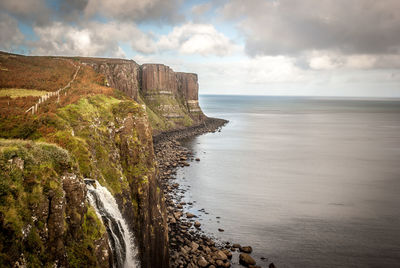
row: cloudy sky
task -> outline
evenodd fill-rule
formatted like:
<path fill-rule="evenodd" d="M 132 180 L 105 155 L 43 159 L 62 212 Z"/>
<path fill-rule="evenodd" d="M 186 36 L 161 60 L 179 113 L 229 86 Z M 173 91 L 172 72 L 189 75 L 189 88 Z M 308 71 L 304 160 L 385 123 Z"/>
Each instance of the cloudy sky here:
<path fill-rule="evenodd" d="M 400 0 L 394 0 L 217 0 L 213 1 L 149 0 L 0 0 L 0 50 L 29 55 L 73 55 L 130 58 L 139 63 L 163 63 L 178 71 L 195 72 L 199 74 L 200 94 L 310 95 L 332 96 L 400 97 Z"/>

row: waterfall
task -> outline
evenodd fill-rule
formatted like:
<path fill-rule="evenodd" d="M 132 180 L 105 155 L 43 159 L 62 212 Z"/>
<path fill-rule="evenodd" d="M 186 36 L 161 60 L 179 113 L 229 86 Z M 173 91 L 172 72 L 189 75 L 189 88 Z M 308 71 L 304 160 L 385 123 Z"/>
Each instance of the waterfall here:
<path fill-rule="evenodd" d="M 113 267 L 120 268 L 125 268 L 140 267 L 139 263 L 136 257 L 137 253 L 137 247 L 134 245 L 133 236 L 129 231 L 128 226 L 119 209 L 115 199 L 110 192 L 96 181 L 87 179 L 85 180 L 88 191 L 88 199 L 91 205 L 95 208 L 96 212 L 101 219 L 107 230 L 109 241 L 109 245 L 113 252 Z"/>

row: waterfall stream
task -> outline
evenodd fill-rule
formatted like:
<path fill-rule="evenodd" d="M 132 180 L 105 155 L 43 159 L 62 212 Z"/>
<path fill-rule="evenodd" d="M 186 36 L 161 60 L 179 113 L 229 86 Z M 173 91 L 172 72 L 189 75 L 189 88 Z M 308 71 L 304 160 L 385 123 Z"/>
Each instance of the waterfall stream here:
<path fill-rule="evenodd" d="M 101 219 L 107 230 L 109 241 L 109 245 L 113 252 L 113 267 L 119 268 L 121 267 L 125 268 L 140 267 L 139 263 L 136 257 L 137 253 L 137 249 L 134 243 L 133 236 L 129 231 L 128 226 L 119 209 L 115 199 L 107 189 L 94 180 L 85 180 L 88 191 L 88 199 L 91 205 L 95 208 L 96 212 Z"/>

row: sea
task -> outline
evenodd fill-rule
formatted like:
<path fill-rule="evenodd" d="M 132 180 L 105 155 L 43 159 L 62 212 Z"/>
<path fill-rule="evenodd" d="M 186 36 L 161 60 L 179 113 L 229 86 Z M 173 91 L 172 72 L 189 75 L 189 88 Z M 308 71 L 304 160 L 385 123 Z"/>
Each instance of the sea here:
<path fill-rule="evenodd" d="M 267 267 L 272 262 L 278 267 L 400 267 L 400 101 L 396 100 L 249 96 L 248 96 L 201 95 L 200 105 L 207 116 L 228 119 L 229 123 L 218 132 L 206 134 L 182 141 L 183 146 L 189 147 L 200 161 L 193 161 L 190 166 L 178 169 L 177 180 L 186 191 L 183 195 L 183 200 L 194 203 L 187 209 L 198 216 L 203 231 L 219 240 L 252 246 L 254 258 L 261 267 Z M 233 260 L 233 266 L 238 267 L 236 253 Z"/>

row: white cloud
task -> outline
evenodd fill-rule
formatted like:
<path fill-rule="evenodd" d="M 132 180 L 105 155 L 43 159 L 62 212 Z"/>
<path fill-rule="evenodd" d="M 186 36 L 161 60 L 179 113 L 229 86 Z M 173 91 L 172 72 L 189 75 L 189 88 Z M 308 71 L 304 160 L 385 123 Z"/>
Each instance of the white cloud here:
<path fill-rule="evenodd" d="M 311 51 L 333 52 L 339 55 L 348 55 L 352 58 L 344 59 L 345 63 L 339 63 L 331 57 L 323 55 L 312 59 L 312 66 L 318 69 L 334 69 L 338 65 L 353 66 L 353 68 L 367 68 L 373 61 L 372 56 L 379 58 L 383 55 L 400 55 L 400 49 L 400 1 L 394 0 L 377 1 L 373 0 L 323 0 L 319 1 L 311 0 L 294 1 L 290 0 L 277 0 L 273 1 L 257 0 L 232 0 L 227 2 L 220 11 L 225 18 L 237 23 L 237 27 L 244 37 L 246 42 L 246 51 L 250 56 L 263 55 L 279 55 L 298 56 Z M 387 65 L 388 69 L 394 65 Z"/>
<path fill-rule="evenodd" d="M 174 27 L 172 31 L 167 35 L 161 36 L 158 42 L 158 46 L 160 50 L 175 50 L 185 54 L 200 54 L 204 56 L 210 55 L 227 56 L 239 48 L 223 34 L 217 31 L 213 25 L 209 24 L 200 24 L 188 23 L 178 27 Z"/>
<path fill-rule="evenodd" d="M 128 42 L 134 50 L 144 53 L 149 53 L 154 52 L 156 48 L 151 36 L 140 31 L 134 24 L 122 22 L 123 23 L 111 22 L 105 24 L 97 22 L 91 22 L 87 23 L 85 28 L 65 24 L 57 22 L 50 25 L 41 27 L 37 26 L 33 28 L 40 40 L 33 43 L 35 54 L 44 55 L 71 55 L 94 56 L 103 56 L 124 57 L 126 56 L 123 50 L 119 45 L 119 42 Z"/>
<path fill-rule="evenodd" d="M 20 31 L 18 27 L 18 21 L 13 18 L 7 14 L 0 12 L 0 49 L 5 50 L 11 50 L 19 45 L 24 41 L 24 37 Z"/>
<path fill-rule="evenodd" d="M 400 68 L 400 55 L 389 55 L 385 54 L 381 55 L 361 54 L 346 55 L 338 52 L 326 51 L 314 51 L 307 54 L 306 57 L 310 68 L 316 70 L 335 70 L 339 69 L 352 70 L 363 70 L 372 69 L 389 68 L 387 67 L 396 68 Z"/>
<path fill-rule="evenodd" d="M 49 20 L 50 9 L 46 5 L 45 0 L 26 0 L 22 1 L 8 0 L 0 0 L 0 10 L 6 12 L 15 16 L 19 19 L 26 21 L 27 20 L 31 20 L 38 24 L 42 25 L 48 22 Z"/>
<path fill-rule="evenodd" d="M 114 0 L 110 1 L 100 0 L 88 0 L 88 3 L 84 10 L 85 15 L 88 17 L 92 17 L 98 14 L 113 20 L 128 21 L 154 21 L 171 23 L 175 23 L 183 20 L 183 16 L 179 12 L 179 6 L 182 1 L 180 0 L 137 0 L 133 1 L 129 0 Z"/>
<path fill-rule="evenodd" d="M 288 57 L 282 56 L 260 56 L 248 59 L 244 61 L 243 66 L 246 71 L 247 77 L 246 81 L 253 84 L 280 83 L 288 83 L 299 82 L 304 81 L 304 70 L 302 70 L 295 65 L 294 60 Z"/>
<path fill-rule="evenodd" d="M 263 56 L 250 58 L 242 54 L 234 58 L 226 57 L 221 58 L 216 56 L 195 60 L 190 59 L 190 56 L 176 58 L 174 57 L 163 57 L 163 63 L 172 67 L 175 71 L 192 72 L 198 73 L 200 86 L 202 90 L 213 89 L 219 91 L 230 89 L 246 91 L 255 88 L 259 88 L 271 84 L 285 84 L 311 81 L 313 71 L 307 71 L 296 66 L 294 60 L 288 57 L 282 56 Z M 133 59 L 140 63 L 158 63 L 160 57 L 156 55 L 150 55 L 148 56 L 137 56 Z"/>
<path fill-rule="evenodd" d="M 345 67 L 351 69 L 370 69 L 374 68 L 377 61 L 378 60 L 376 56 L 368 55 L 349 55 L 351 56 L 347 56 L 345 62 Z"/>
<path fill-rule="evenodd" d="M 318 55 L 316 56 L 312 56 L 309 61 L 309 65 L 312 69 L 319 70 L 331 70 L 336 69 L 343 64 L 339 62 L 338 59 L 335 59 L 327 55 Z"/>
<path fill-rule="evenodd" d="M 205 14 L 211 10 L 212 10 L 213 7 L 213 3 L 211 2 L 205 2 L 207 3 L 203 3 L 193 6 L 191 10 L 192 16 L 192 20 L 195 22 L 205 21 Z"/>
<path fill-rule="evenodd" d="M 212 25 L 188 23 L 178 27 L 174 27 L 169 34 L 160 36 L 158 41 L 156 41 L 156 36 L 152 34 L 143 32 L 134 24 L 127 22 L 122 22 L 112 21 L 105 23 L 96 22 L 92 21 L 85 24 L 84 27 L 77 25 L 64 24 L 60 22 L 56 22 L 50 25 L 42 26 L 35 26 L 34 30 L 37 35 L 39 40 L 33 43 L 34 47 L 34 52 L 41 55 L 72 55 L 95 56 L 106 56 L 125 57 L 125 54 L 119 44 L 123 42 L 131 45 L 132 50 L 145 54 L 170 51 L 187 55 L 199 54 L 205 56 L 215 55 L 220 56 L 225 56 L 241 49 L 221 33 L 216 30 Z"/>
<path fill-rule="evenodd" d="M 389 72 L 378 70 L 369 70 L 367 76 L 364 69 L 346 69 L 340 68 L 328 70 L 319 70 L 300 68 L 296 62 L 296 58 L 284 56 L 261 56 L 250 58 L 243 54 L 232 57 L 209 57 L 193 59 L 190 55 L 179 57 L 153 54 L 138 56 L 134 58 L 139 64 L 146 62 L 153 63 L 162 63 L 172 67 L 175 71 L 194 72 L 199 75 L 199 94 L 233 94 L 290 95 L 337 96 L 376 96 L 381 97 L 400 96 L 399 86 L 400 76 L 396 70 Z"/>

